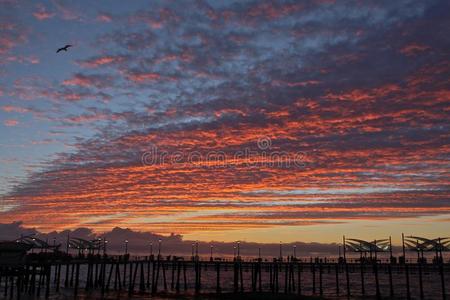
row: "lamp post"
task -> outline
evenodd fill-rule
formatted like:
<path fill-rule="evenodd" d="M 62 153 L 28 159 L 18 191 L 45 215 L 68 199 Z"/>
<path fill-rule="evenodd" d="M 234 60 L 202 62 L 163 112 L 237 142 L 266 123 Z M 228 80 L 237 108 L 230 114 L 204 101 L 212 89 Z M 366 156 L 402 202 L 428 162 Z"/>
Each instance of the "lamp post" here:
<path fill-rule="evenodd" d="M 70 233 L 69 230 L 67 234 L 66 249 L 66 253 L 69 254 L 70 240 Z"/>
<path fill-rule="evenodd" d="M 161 247 L 162 241 L 160 238 L 158 241 L 158 258 L 160 258 L 161 252 Z"/>
<path fill-rule="evenodd" d="M 240 241 L 237 241 L 237 256 L 239 260 L 240 257 Z"/>
<path fill-rule="evenodd" d="M 198 258 L 198 241 L 195 241 L 195 256 L 197 260 Z"/>
<path fill-rule="evenodd" d="M 293 249 L 294 259 L 296 259 L 296 250 L 297 246 L 295 245 L 293 245 Z"/>
<path fill-rule="evenodd" d="M 106 253 L 106 250 L 108 241 L 105 239 L 104 240 L 103 255 L 107 254 Z"/>
<path fill-rule="evenodd" d="M 192 243 L 191 252 L 191 257 L 193 261 L 194 259 L 194 249 L 195 245 L 196 244 Z"/>
<path fill-rule="evenodd" d="M 153 254 L 153 244 L 154 243 L 150 242 L 150 256 L 154 255 Z"/>
<path fill-rule="evenodd" d="M 213 245 L 210 245 L 210 261 L 213 261 Z"/>
<path fill-rule="evenodd" d="M 125 240 L 125 255 L 129 254 L 128 253 L 128 240 Z"/>
<path fill-rule="evenodd" d="M 235 260 L 236 258 L 236 246 L 233 246 L 233 254 Z"/>
<path fill-rule="evenodd" d="M 282 251 L 282 243 L 280 240 L 279 249 L 279 258 L 281 262 L 283 260 Z"/>
<path fill-rule="evenodd" d="M 102 243 L 102 238 L 98 238 L 97 253 L 98 256 L 100 253 L 100 251 Z"/>

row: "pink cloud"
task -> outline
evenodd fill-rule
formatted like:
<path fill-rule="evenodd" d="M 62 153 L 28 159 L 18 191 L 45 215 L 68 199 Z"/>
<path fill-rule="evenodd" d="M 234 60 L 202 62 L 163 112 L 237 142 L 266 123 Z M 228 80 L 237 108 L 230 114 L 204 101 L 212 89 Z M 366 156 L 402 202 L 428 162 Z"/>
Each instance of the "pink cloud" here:
<path fill-rule="evenodd" d="M 42 21 L 53 17 L 54 15 L 54 13 L 49 12 L 43 5 L 39 4 L 37 7 L 37 9 L 33 14 L 34 17 L 40 21 Z"/>
<path fill-rule="evenodd" d="M 105 75 L 91 75 L 75 74 L 71 79 L 65 80 L 63 81 L 63 85 L 72 86 L 92 87 L 93 86 L 100 88 L 103 88 L 107 86 L 109 82 L 113 81 L 112 80 L 111 76 Z"/>
<path fill-rule="evenodd" d="M 104 13 L 100 13 L 102 14 L 97 15 L 96 20 L 100 22 L 111 22 L 112 20 L 112 16 L 108 14 Z"/>
<path fill-rule="evenodd" d="M 4 121 L 4 125 L 10 127 L 12 127 L 18 125 L 19 122 L 17 120 L 13 119 L 8 119 Z"/>
<path fill-rule="evenodd" d="M 2 106 L 1 109 L 6 112 L 12 112 L 21 113 L 25 113 L 31 111 L 27 108 L 25 108 L 16 106 L 8 105 L 4 105 L 6 106 Z"/>
<path fill-rule="evenodd" d="M 401 53 L 407 56 L 414 56 L 419 54 L 420 53 L 430 49 L 428 46 L 415 43 L 413 43 L 408 45 L 407 45 L 400 50 Z"/>
<path fill-rule="evenodd" d="M 121 56 L 99 56 L 101 57 L 97 57 L 83 61 L 77 62 L 82 66 L 88 68 L 95 68 L 100 66 L 107 65 L 115 63 L 119 63 L 123 61 L 124 61 L 125 57 Z"/>
<path fill-rule="evenodd" d="M 127 75 L 128 79 L 134 82 L 141 83 L 141 82 L 157 80 L 161 78 L 161 75 L 160 75 L 156 73 L 132 73 Z"/>

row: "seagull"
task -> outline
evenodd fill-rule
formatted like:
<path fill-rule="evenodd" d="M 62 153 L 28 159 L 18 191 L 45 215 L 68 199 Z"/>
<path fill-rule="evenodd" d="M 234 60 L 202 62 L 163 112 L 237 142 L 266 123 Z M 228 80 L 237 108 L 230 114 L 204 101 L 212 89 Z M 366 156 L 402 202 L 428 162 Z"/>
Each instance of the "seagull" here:
<path fill-rule="evenodd" d="M 56 51 L 56 53 L 60 53 L 58 52 L 65 50 L 63 51 L 67 51 L 69 47 L 72 47 L 72 45 L 65 45 L 64 47 L 60 48 Z"/>

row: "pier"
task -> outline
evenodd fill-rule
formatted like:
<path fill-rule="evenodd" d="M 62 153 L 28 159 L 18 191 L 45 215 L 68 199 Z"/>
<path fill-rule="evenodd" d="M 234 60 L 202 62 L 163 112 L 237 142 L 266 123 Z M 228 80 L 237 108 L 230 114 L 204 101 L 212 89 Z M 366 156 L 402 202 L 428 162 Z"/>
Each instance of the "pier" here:
<path fill-rule="evenodd" d="M 43 255 L 28 256 L 23 266 L 9 266 L 3 265 L 0 269 L 0 299 L 20 299 L 25 296 L 49 298 L 59 294 L 75 296 L 82 294 L 102 298 L 115 293 L 122 295 L 150 297 L 161 294 L 186 294 L 257 293 L 286 294 L 305 296 L 313 295 L 334 298 L 370 297 L 379 299 L 384 298 L 417 299 L 448 299 L 448 284 L 450 276 L 450 264 L 442 262 L 432 263 L 395 262 L 378 260 L 341 259 L 337 260 L 322 258 L 278 260 L 274 259 L 270 261 L 259 258 L 253 260 L 233 259 L 228 261 L 219 258 L 202 260 L 198 257 L 191 258 L 152 256 L 132 258 L 128 255 L 111 257 L 96 255 L 89 255 L 83 258 L 75 257 L 49 258 Z"/>

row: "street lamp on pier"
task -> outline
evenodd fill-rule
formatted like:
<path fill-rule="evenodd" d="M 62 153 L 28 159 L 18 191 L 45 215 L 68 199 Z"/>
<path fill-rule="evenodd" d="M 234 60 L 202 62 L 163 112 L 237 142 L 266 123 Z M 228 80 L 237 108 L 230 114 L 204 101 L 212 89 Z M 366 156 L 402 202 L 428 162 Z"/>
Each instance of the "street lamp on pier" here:
<path fill-rule="evenodd" d="M 210 261 L 213 261 L 213 245 L 210 245 Z"/>
<path fill-rule="evenodd" d="M 158 258 L 160 258 L 161 254 L 161 247 L 162 241 L 160 238 L 158 241 Z"/>

